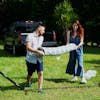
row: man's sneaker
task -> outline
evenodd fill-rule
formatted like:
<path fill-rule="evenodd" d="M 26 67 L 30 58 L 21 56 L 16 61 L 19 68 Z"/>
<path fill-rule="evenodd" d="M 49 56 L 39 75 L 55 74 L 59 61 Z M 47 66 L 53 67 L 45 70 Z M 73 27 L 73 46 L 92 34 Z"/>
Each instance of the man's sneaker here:
<path fill-rule="evenodd" d="M 39 94 L 43 94 L 44 93 L 42 89 L 39 89 L 38 92 Z"/>
<path fill-rule="evenodd" d="M 74 82 L 79 80 L 78 79 L 77 76 L 73 76 L 75 77 L 70 81 Z"/>
<path fill-rule="evenodd" d="M 86 80 L 83 76 L 81 83 L 85 84 L 86 83 L 88 82 Z"/>
<path fill-rule="evenodd" d="M 25 87 L 30 87 L 31 89 L 32 85 L 31 83 L 27 83 L 26 82 Z"/>

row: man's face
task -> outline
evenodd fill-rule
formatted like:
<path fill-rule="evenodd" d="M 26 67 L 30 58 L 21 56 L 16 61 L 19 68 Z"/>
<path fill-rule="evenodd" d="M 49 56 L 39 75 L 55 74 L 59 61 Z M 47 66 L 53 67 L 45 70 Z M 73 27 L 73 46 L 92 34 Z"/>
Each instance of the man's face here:
<path fill-rule="evenodd" d="M 40 26 L 39 25 L 38 30 L 39 35 L 43 35 L 45 32 L 45 27 L 44 26 Z"/>

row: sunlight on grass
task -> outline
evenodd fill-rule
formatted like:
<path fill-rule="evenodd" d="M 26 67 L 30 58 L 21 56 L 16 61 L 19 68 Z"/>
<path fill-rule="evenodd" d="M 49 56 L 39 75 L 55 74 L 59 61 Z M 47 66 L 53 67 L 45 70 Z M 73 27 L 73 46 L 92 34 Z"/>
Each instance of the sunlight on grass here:
<path fill-rule="evenodd" d="M 20 90 L 17 88 L 10 82 L 6 79 L 0 75 L 0 100 L 41 100 L 39 99 L 44 100 L 99 100 L 100 98 L 100 48 L 84 48 L 84 63 L 85 71 L 89 70 L 90 69 L 98 71 L 96 77 L 90 79 L 87 84 L 80 84 L 81 79 L 79 77 L 79 81 L 75 83 L 71 83 L 70 81 L 72 77 L 70 75 L 66 74 L 65 73 L 67 63 L 68 63 L 69 56 L 68 52 L 67 54 L 62 54 L 59 61 L 56 58 L 56 56 L 45 56 L 44 59 L 44 81 L 43 88 L 45 92 L 43 95 L 37 93 L 38 82 L 37 77 L 37 73 L 34 73 L 32 77 L 32 83 L 33 89 L 31 90 L 24 91 Z M 0 45 L 0 49 L 2 52 L 2 54 L 0 54 L 0 70 L 3 72 L 13 80 L 21 85 L 24 85 L 26 81 L 26 71 L 25 56 L 17 57 L 12 56 L 12 55 L 7 52 L 3 51 L 3 47 L 4 46 Z"/>

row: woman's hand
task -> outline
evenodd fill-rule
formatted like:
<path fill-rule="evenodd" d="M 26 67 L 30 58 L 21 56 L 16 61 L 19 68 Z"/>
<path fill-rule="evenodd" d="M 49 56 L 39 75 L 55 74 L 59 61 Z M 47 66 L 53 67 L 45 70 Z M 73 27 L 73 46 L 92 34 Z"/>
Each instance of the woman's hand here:
<path fill-rule="evenodd" d="M 77 44 L 75 47 L 75 49 L 76 51 L 79 47 Z"/>

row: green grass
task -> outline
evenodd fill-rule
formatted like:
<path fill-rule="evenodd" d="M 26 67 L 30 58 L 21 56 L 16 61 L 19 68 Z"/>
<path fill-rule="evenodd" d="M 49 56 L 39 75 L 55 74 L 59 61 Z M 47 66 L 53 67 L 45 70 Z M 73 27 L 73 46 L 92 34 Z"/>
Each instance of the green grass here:
<path fill-rule="evenodd" d="M 38 94 L 37 91 L 38 86 L 37 77 L 37 73 L 35 73 L 33 74 L 32 83 L 33 89 L 24 91 L 20 90 L 17 88 L 11 83 L 6 79 L 0 75 L 0 100 L 100 100 L 100 48 L 84 48 L 84 66 L 86 71 L 90 69 L 95 70 L 97 71 L 97 75 L 89 80 L 87 84 L 80 84 L 80 80 L 81 82 L 80 78 L 79 81 L 75 83 L 70 83 L 71 77 L 72 76 L 65 74 L 66 66 L 68 62 L 69 55 L 68 53 L 66 54 L 61 55 L 61 59 L 57 61 L 55 56 L 45 56 L 44 59 L 44 81 L 43 88 L 45 92 L 44 94 Z M 3 47 L 4 46 L 0 45 L 0 70 L 3 72 L 13 80 L 22 85 L 24 85 L 26 81 L 26 76 L 27 72 L 26 69 L 25 58 L 24 56 L 18 57 L 14 57 L 10 54 L 4 51 L 3 52 Z"/>

